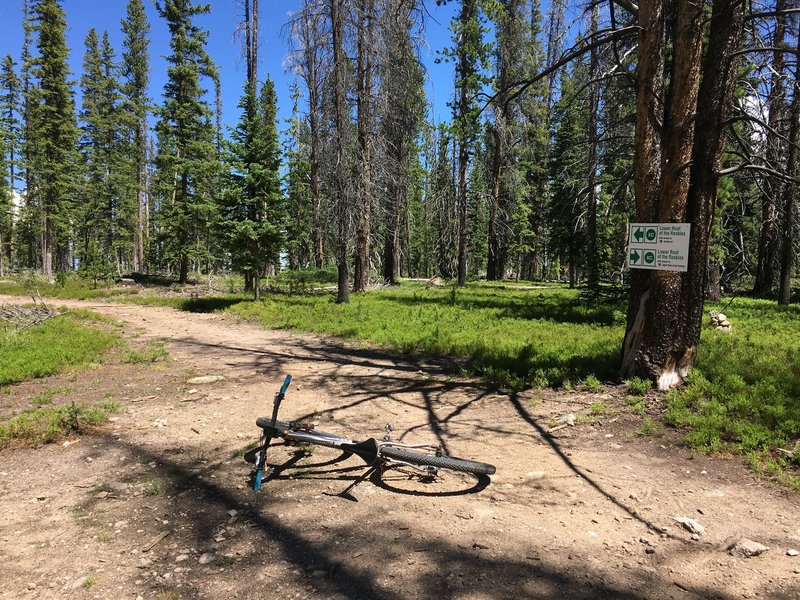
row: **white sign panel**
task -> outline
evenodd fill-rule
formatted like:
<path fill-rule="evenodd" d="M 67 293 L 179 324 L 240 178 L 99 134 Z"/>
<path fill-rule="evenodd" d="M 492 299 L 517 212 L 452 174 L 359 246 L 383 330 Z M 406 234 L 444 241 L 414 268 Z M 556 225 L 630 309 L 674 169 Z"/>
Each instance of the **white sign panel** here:
<path fill-rule="evenodd" d="M 665 270 L 686 272 L 688 268 L 688 262 L 690 231 L 691 223 L 630 223 L 628 233 L 628 268 Z"/>

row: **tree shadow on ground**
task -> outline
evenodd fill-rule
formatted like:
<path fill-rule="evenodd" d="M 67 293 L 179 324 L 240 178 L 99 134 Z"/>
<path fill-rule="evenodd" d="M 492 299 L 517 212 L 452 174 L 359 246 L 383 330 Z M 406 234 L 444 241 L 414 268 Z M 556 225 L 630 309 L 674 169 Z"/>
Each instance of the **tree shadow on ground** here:
<path fill-rule="evenodd" d="M 231 485 L 193 471 L 190 465 L 143 447 L 100 434 L 93 439 L 107 451 L 120 450 L 140 461 L 156 462 L 158 474 L 167 478 L 173 492 L 168 499 L 171 527 L 181 546 L 198 548 L 200 552 L 214 548 L 215 529 L 234 506 L 247 527 L 242 535 L 253 536 L 246 551 L 236 558 L 234 572 L 195 569 L 179 590 L 181 597 L 207 597 L 211 587 L 224 578 L 237 597 L 260 598 L 279 595 L 269 575 L 269 566 L 286 560 L 293 572 L 280 581 L 284 587 L 306 588 L 311 576 L 318 595 L 330 598 L 403 600 L 407 598 L 462 599 L 467 591 L 477 598 L 539 598 L 644 600 L 656 597 L 670 597 L 675 590 L 681 598 L 732 600 L 730 596 L 705 587 L 679 586 L 653 572 L 636 573 L 634 589 L 626 589 L 608 582 L 588 564 L 575 562 L 567 568 L 558 565 L 549 548 L 538 546 L 533 539 L 524 556 L 507 556 L 500 541 L 491 538 L 464 544 L 453 539 L 424 535 L 424 524 L 419 532 L 399 527 L 394 517 L 377 508 L 350 519 L 345 515 L 349 504 L 342 504 L 342 523 L 319 528 L 306 521 L 293 523 L 277 511 L 287 510 L 287 499 L 262 495 L 257 503 L 249 492 L 238 491 Z M 409 564 L 421 562 L 413 581 L 403 580 Z M 159 584 L 163 590 L 173 589 L 169 582 Z"/>
<path fill-rule="evenodd" d="M 528 291 L 525 298 L 509 297 L 507 293 L 470 289 L 460 293 L 445 295 L 403 295 L 380 297 L 382 302 L 392 302 L 405 307 L 430 306 L 456 307 L 465 310 L 483 310 L 496 311 L 496 318 L 509 318 L 527 320 L 543 320 L 564 323 L 610 326 L 617 324 L 618 316 L 621 306 L 617 303 L 590 303 L 576 299 L 568 300 L 561 296 L 544 294 L 539 291 Z"/>

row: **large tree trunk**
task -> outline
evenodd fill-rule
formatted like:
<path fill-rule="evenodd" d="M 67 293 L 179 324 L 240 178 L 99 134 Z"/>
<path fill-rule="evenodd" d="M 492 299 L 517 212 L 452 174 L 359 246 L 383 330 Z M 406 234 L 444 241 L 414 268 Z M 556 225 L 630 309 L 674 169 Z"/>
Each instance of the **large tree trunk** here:
<path fill-rule="evenodd" d="M 778 303 L 782 305 L 788 305 L 791 301 L 791 274 L 794 261 L 794 223 L 796 182 L 789 182 L 784 184 L 784 190 L 782 224 L 782 230 Z M 797 173 L 797 146 L 800 136 L 800 65 L 799 61 L 795 67 L 795 75 L 793 85 L 793 96 L 790 113 L 790 126 L 786 173 L 790 177 L 795 177 Z M 797 37 L 797 56 L 800 56 L 800 36 Z"/>
<path fill-rule="evenodd" d="M 336 156 L 337 232 L 336 253 L 338 277 L 337 288 L 337 303 L 349 303 L 350 299 L 348 259 L 348 243 L 350 212 L 348 197 L 348 162 L 345 151 L 344 137 L 346 133 L 346 105 L 345 83 L 344 28 L 344 0 L 330 0 L 330 15 L 332 31 L 334 106 Z"/>
<path fill-rule="evenodd" d="M 357 292 L 366 290 L 369 282 L 369 268 L 372 190 L 372 86 L 373 38 L 375 0 L 363 0 L 358 21 L 358 83 L 357 102 L 361 184 L 359 191 L 354 264 L 353 291 Z"/>
<path fill-rule="evenodd" d="M 722 294 L 721 286 L 722 264 L 718 261 L 709 262 L 708 269 L 708 275 L 706 289 L 706 299 L 713 301 L 720 301 Z"/>
<path fill-rule="evenodd" d="M 587 199 L 586 258 L 586 264 L 587 286 L 589 294 L 595 298 L 599 294 L 599 263 L 597 237 L 597 195 L 596 184 L 598 145 L 598 116 L 600 92 L 599 87 L 599 62 L 597 54 L 597 49 L 593 48 L 590 54 L 589 115 L 588 126 L 588 146 Z M 595 3 L 592 10 L 590 35 L 594 38 L 598 29 L 598 8 Z"/>
<path fill-rule="evenodd" d="M 320 163 L 320 130 L 319 73 L 316 57 L 316 22 L 310 14 L 305 16 L 306 21 L 302 25 L 303 48 L 304 52 L 304 70 L 308 93 L 310 141 L 310 181 L 312 197 L 312 240 L 314 256 L 314 264 L 317 269 L 322 269 L 324 265 L 324 245 L 323 200 Z"/>
<path fill-rule="evenodd" d="M 504 112 L 502 108 L 503 101 L 498 99 L 496 111 L 495 122 L 493 129 L 494 146 L 493 150 L 491 178 L 492 182 L 492 190 L 489 200 L 488 241 L 487 271 L 486 278 L 490 281 L 502 279 L 503 275 L 500 270 L 499 257 L 501 251 L 499 231 L 499 212 L 501 188 L 500 178 L 501 172 L 502 154 L 504 150 L 501 130 L 504 126 Z M 501 82 L 498 87 L 504 88 Z"/>
<path fill-rule="evenodd" d="M 459 286 L 464 286 L 466 283 L 467 267 L 467 170 L 468 152 L 466 140 L 459 140 L 459 155 L 458 196 L 457 200 L 458 206 L 457 261 L 457 281 Z"/>
<path fill-rule="evenodd" d="M 662 223 L 689 222 L 691 226 L 688 272 L 633 270 L 628 313 L 628 322 L 623 347 L 621 375 L 648 377 L 662 390 L 681 383 L 694 363 L 702 322 L 709 239 L 716 208 L 718 175 L 724 143 L 723 126 L 729 112 L 736 73 L 733 52 L 739 48 L 742 36 L 743 4 L 741 0 L 713 0 L 708 50 L 701 62 L 703 15 L 700 6 L 687 0 L 679 0 L 673 45 L 674 55 L 670 90 L 664 96 L 665 23 L 661 1 L 649 0 L 639 4 L 640 25 L 635 170 L 637 221 Z M 659 127 L 660 107 L 665 96 L 669 102 L 663 128 Z"/>

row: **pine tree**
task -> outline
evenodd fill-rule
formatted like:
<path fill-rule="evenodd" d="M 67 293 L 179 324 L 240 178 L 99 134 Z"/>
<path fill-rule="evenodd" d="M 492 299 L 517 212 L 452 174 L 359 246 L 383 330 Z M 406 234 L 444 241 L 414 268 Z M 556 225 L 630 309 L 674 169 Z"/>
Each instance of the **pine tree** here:
<path fill-rule="evenodd" d="M 16 64 L 9 54 L 0 63 L 0 276 L 4 275 L 5 265 L 12 266 L 14 241 L 13 236 L 13 196 L 16 190 L 17 166 L 19 159 L 19 142 L 20 128 L 19 117 L 20 85 L 16 70 Z"/>
<path fill-rule="evenodd" d="M 123 97 L 121 108 L 121 122 L 125 128 L 125 137 L 127 138 L 128 176 L 131 182 L 128 202 L 135 206 L 135 218 L 133 268 L 136 272 L 143 269 L 147 236 L 149 226 L 147 222 L 148 210 L 147 175 L 148 115 L 150 111 L 150 100 L 148 96 L 148 89 L 150 76 L 149 55 L 149 36 L 150 26 L 147 20 L 142 0 L 128 0 L 126 19 L 122 21 L 122 30 L 124 34 L 121 74 L 122 78 L 121 90 Z"/>
<path fill-rule="evenodd" d="M 522 182 L 519 200 L 514 207 L 511 216 L 511 228 L 509 252 L 515 265 L 516 278 L 533 280 L 539 276 L 546 277 L 545 266 L 550 264 L 546 250 L 548 227 L 546 204 L 549 196 L 548 187 L 549 180 L 551 103 L 556 86 L 554 77 L 543 78 L 529 87 L 520 99 L 520 107 L 523 117 L 518 169 Z M 548 52 L 543 48 L 540 39 L 542 27 L 542 16 L 538 0 L 531 3 L 529 41 L 526 46 L 529 50 L 525 57 L 524 72 L 530 75 L 539 72 L 554 61 L 558 50 L 557 33 L 561 27 L 560 7 L 565 0 L 554 0 L 551 4 L 549 36 L 556 36 L 548 41 Z"/>
<path fill-rule="evenodd" d="M 38 89 L 33 79 L 34 61 L 32 52 L 34 27 L 29 0 L 23 2 L 23 29 L 24 35 L 21 53 L 20 87 L 21 97 L 21 163 L 24 194 L 17 224 L 16 240 L 18 251 L 18 263 L 25 268 L 41 268 L 43 231 L 42 230 L 42 214 L 37 165 L 41 159 L 41 155 L 34 126 L 37 122 L 40 106 Z"/>
<path fill-rule="evenodd" d="M 386 283 L 397 284 L 400 275 L 402 238 L 404 229 L 403 224 L 408 218 L 409 199 L 419 194 L 415 187 L 415 173 L 419 168 L 419 152 L 418 143 L 425 116 L 424 76 L 413 41 L 414 5 L 396 0 L 387 6 L 384 17 L 383 29 L 386 33 L 387 56 L 380 95 L 384 100 L 384 109 L 381 121 L 381 131 L 385 148 L 384 175 L 386 179 L 383 205 L 386 217 L 383 259 L 383 278 Z"/>
<path fill-rule="evenodd" d="M 487 48 L 483 41 L 484 28 L 482 24 L 478 0 L 462 0 L 460 13 L 457 20 L 452 23 L 453 35 L 456 46 L 452 53 L 456 57 L 455 74 L 456 99 L 454 105 L 454 130 L 458 148 L 457 155 L 457 191 L 458 213 L 457 265 L 458 285 L 466 285 L 467 269 L 468 221 L 468 165 L 479 131 L 479 109 L 476 101 L 476 97 L 484 82 L 481 70 L 485 63 Z"/>
<path fill-rule="evenodd" d="M 115 55 L 106 32 L 100 40 L 92 28 L 87 35 L 82 77 L 81 148 L 83 163 L 83 201 L 78 211 L 80 229 L 81 270 L 90 272 L 94 278 L 106 277 L 130 264 L 132 245 L 131 235 L 133 231 L 132 208 L 126 201 L 129 197 L 126 188 L 128 184 L 122 167 L 124 155 L 120 135 L 120 95 L 116 72 Z"/>
<path fill-rule="evenodd" d="M 74 100 L 67 60 L 69 52 L 66 42 L 66 19 L 60 0 L 40 0 L 32 6 L 33 25 L 37 36 L 38 57 L 33 60 L 32 75 L 37 82 L 36 99 L 38 103 L 27 133 L 35 138 L 36 158 L 35 168 L 43 223 L 42 256 L 42 268 L 45 276 L 51 277 L 55 269 L 69 269 L 70 205 L 75 193 L 75 178 L 77 135 Z"/>
<path fill-rule="evenodd" d="M 219 228 L 230 257 L 233 269 L 252 278 L 255 299 L 260 300 L 260 279 L 267 266 L 276 264 L 285 236 L 286 213 L 280 179 L 280 149 L 276 123 L 277 103 L 273 81 L 267 79 L 258 98 L 254 84 L 247 82 L 239 106 L 242 110 L 242 118 L 233 133 L 230 145 L 230 185 L 221 199 Z"/>
<path fill-rule="evenodd" d="M 524 131 L 520 99 L 509 99 L 510 86 L 527 75 L 530 64 L 529 54 L 519 49 L 532 47 L 530 19 L 528 3 L 523 0 L 503 0 L 497 4 L 494 16 L 496 25 L 495 80 L 497 94 L 494 104 L 494 121 L 490 130 L 491 155 L 489 192 L 487 280 L 505 279 L 509 254 L 509 241 L 510 222 L 521 187 L 518 169 L 522 144 L 517 143 Z"/>
<path fill-rule="evenodd" d="M 553 110 L 553 122 L 554 140 L 552 145 L 550 200 L 547 210 L 551 247 L 559 249 L 560 266 L 566 265 L 571 288 L 576 285 L 579 271 L 584 265 L 583 249 L 586 240 L 585 208 L 587 191 L 585 177 L 588 161 L 586 134 L 588 125 L 587 97 L 585 93 L 589 67 L 583 62 L 576 62 L 572 70 L 563 72 L 560 85 L 561 95 Z"/>
<path fill-rule="evenodd" d="M 206 98 L 206 91 L 201 84 L 201 77 L 216 84 L 219 80 L 215 66 L 204 49 L 208 33 L 192 23 L 196 16 L 209 13 L 211 9 L 205 5 L 196 5 L 188 0 L 166 0 L 157 10 L 166 21 L 171 37 L 167 71 L 168 79 L 164 89 L 164 102 L 157 112 L 159 118 L 156 128 L 158 139 L 158 153 L 156 158 L 160 206 L 159 219 L 160 246 L 158 251 L 163 266 L 177 266 L 180 283 L 187 283 L 190 266 L 211 259 L 207 225 L 214 220 L 215 196 L 220 174 L 220 163 L 217 148 L 217 132 L 213 121 L 215 114 Z"/>

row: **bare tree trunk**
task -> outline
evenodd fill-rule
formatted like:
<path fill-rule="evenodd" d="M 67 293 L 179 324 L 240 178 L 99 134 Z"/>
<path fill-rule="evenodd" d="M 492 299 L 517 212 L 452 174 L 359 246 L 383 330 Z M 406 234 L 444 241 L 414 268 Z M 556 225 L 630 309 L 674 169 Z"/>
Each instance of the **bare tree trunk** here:
<path fill-rule="evenodd" d="M 471 79 L 475 72 L 475 66 L 470 61 L 469 51 L 466 47 L 469 37 L 468 33 L 471 21 L 477 16 L 477 6 L 475 0 L 462 0 L 459 18 L 461 28 L 460 37 L 457 47 L 458 61 L 456 67 L 456 77 L 458 90 L 457 109 L 456 117 L 460 124 L 458 136 L 458 154 L 457 201 L 458 205 L 457 224 L 457 272 L 458 286 L 466 285 L 467 267 L 467 240 L 468 236 L 467 205 L 467 173 L 471 141 L 472 135 L 470 121 L 471 100 L 468 91 Z"/>
<path fill-rule="evenodd" d="M 591 296 L 597 296 L 599 292 L 599 271 L 597 241 L 597 196 L 596 185 L 598 142 L 598 137 L 599 83 L 599 62 L 596 48 L 592 48 L 590 55 L 590 72 L 588 136 L 587 211 L 586 250 L 587 285 L 588 291 Z M 597 34 L 598 26 L 598 7 L 595 3 L 592 9 L 590 31 L 592 38 Z"/>
<path fill-rule="evenodd" d="M 345 79 L 345 58 L 343 49 L 344 21 L 344 0 L 330 0 L 330 15 L 332 30 L 334 105 L 336 157 L 337 222 L 338 228 L 336 246 L 336 253 L 338 277 L 337 288 L 337 303 L 349 303 L 350 297 L 348 263 L 349 207 L 348 196 L 348 167 L 344 144 L 346 108 Z"/>
<path fill-rule="evenodd" d="M 762 199 L 761 224 L 756 272 L 753 293 L 757 295 L 771 295 L 776 282 L 776 268 L 778 264 L 778 253 L 780 238 L 778 227 L 778 204 L 783 184 L 781 177 L 768 176 L 764 183 L 764 195 Z M 766 136 L 766 161 L 769 167 L 778 170 L 783 145 L 779 137 L 782 122 L 784 117 L 785 91 L 783 86 L 784 62 L 785 15 L 781 13 L 786 7 L 786 0 L 776 0 L 775 30 L 772 43 L 774 49 L 772 60 L 772 74 L 768 99 L 769 109 L 768 122 L 770 130 Z"/>
<path fill-rule="evenodd" d="M 637 219 L 646 222 L 689 222 L 691 226 L 689 264 L 687 273 L 634 270 L 628 312 L 628 322 L 623 348 L 621 376 L 649 377 L 662 389 L 681 383 L 694 363 L 701 328 L 710 232 L 716 209 L 716 196 L 724 139 L 724 124 L 729 112 L 736 73 L 736 61 L 732 54 L 741 46 L 744 6 L 742 0 L 713 0 L 708 48 L 702 61 L 703 15 L 700 7 L 689 0 L 679 0 L 673 45 L 674 55 L 668 108 L 662 133 L 659 123 L 663 84 L 666 41 L 663 5 L 657 0 L 639 3 L 640 28 L 635 169 Z"/>
<path fill-rule="evenodd" d="M 711 301 L 719 301 L 721 298 L 721 284 L 722 266 L 719 261 L 709 262 L 708 269 L 708 273 L 706 289 L 706 298 Z"/>
<path fill-rule="evenodd" d="M 782 305 L 788 305 L 791 301 L 791 274 L 794 261 L 794 227 L 795 197 L 797 185 L 795 182 L 784 182 L 783 201 L 782 230 L 778 303 Z M 790 125 L 786 173 L 790 177 L 797 177 L 797 145 L 800 140 L 800 75 L 800 62 L 795 65 L 795 75 L 793 85 L 793 94 L 790 115 Z M 797 56 L 800 56 L 800 36 L 797 38 Z"/>
<path fill-rule="evenodd" d="M 493 136 L 494 142 L 491 177 L 492 185 L 491 195 L 489 199 L 488 240 L 487 272 L 486 276 L 487 280 L 492 281 L 502 279 L 503 275 L 500 271 L 499 265 L 500 243 L 498 231 L 498 227 L 501 187 L 500 183 L 502 155 L 504 151 L 504 142 L 502 138 L 501 128 L 505 126 L 501 99 L 495 109 L 495 122 L 493 128 Z M 502 77 L 498 85 L 503 90 Z"/>
<path fill-rule="evenodd" d="M 302 70 L 308 91 L 310 146 L 310 185 L 312 196 L 312 242 L 314 257 L 314 264 L 317 269 L 322 269 L 324 265 L 324 239 L 323 202 L 320 161 L 320 114 L 321 110 L 320 101 L 320 80 L 319 65 L 317 59 L 318 36 L 317 16 L 311 12 L 310 6 L 306 3 L 299 17 L 299 34 L 302 41 Z"/>
<path fill-rule="evenodd" d="M 457 279 L 459 287 L 466 285 L 467 264 L 467 168 L 468 154 L 467 141 L 462 139 L 459 143 L 458 172 L 458 208 L 457 261 Z"/>
<path fill-rule="evenodd" d="M 54 229 L 53 219 L 48 215 L 44 217 L 44 227 L 42 237 L 42 267 L 43 275 L 49 279 L 51 279 L 53 275 L 53 257 L 54 249 L 53 245 Z"/>
<path fill-rule="evenodd" d="M 369 268 L 372 190 L 372 135 L 373 121 L 371 97 L 373 92 L 372 87 L 373 37 L 375 0 L 362 0 L 358 23 L 358 87 L 357 96 L 358 134 L 361 168 L 361 185 L 359 191 L 359 204 L 357 212 L 357 223 L 354 264 L 353 291 L 357 292 L 366 290 L 369 282 Z"/>
<path fill-rule="evenodd" d="M 251 32 L 252 23 L 250 11 L 251 7 L 251 0 L 244 0 L 244 5 L 245 13 L 244 17 L 245 23 L 245 45 L 246 71 L 247 81 L 252 84 L 254 82 L 253 71 L 252 42 L 252 30 Z"/>
<path fill-rule="evenodd" d="M 252 80 L 255 85 L 258 81 L 258 56 L 259 42 L 258 38 L 259 26 L 259 0 L 252 0 Z"/>

